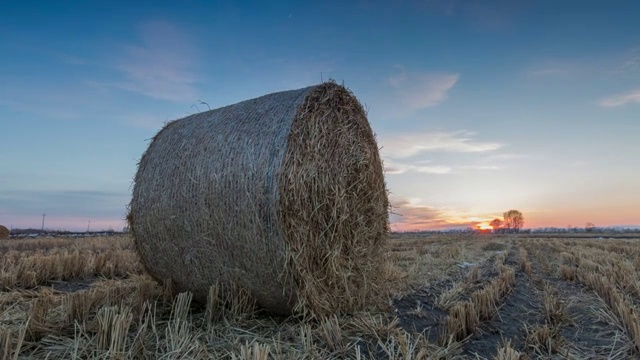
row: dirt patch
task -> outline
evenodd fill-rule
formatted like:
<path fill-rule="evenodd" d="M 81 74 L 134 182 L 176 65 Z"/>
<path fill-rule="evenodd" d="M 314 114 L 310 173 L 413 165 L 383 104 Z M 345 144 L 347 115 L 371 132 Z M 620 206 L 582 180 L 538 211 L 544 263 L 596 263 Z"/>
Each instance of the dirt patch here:
<path fill-rule="evenodd" d="M 596 359 L 609 358 L 609 354 L 614 354 L 624 350 L 625 346 L 625 342 L 619 340 L 623 333 L 615 325 L 607 322 L 597 313 L 602 311 L 607 307 L 596 294 L 579 284 L 559 280 L 556 284 L 560 285 L 557 288 L 559 294 L 566 299 L 570 299 L 570 305 L 567 310 L 573 321 L 573 325 L 563 327 L 561 332 L 562 336 L 571 341 L 580 352 L 584 355 L 584 359 Z"/>
<path fill-rule="evenodd" d="M 544 323 L 542 299 L 541 295 L 523 272 L 519 270 L 516 273 L 516 281 L 512 291 L 504 301 L 490 322 L 483 323 L 477 334 L 468 339 L 463 346 L 463 354 L 472 357 L 480 356 L 491 358 L 496 355 L 497 347 L 502 344 L 504 340 L 510 339 L 513 347 L 520 349 L 525 348 L 526 331 L 525 324 L 529 327 Z M 517 270 L 517 251 L 514 247 L 509 252 L 505 263 Z"/>
<path fill-rule="evenodd" d="M 558 264 L 548 264 L 549 257 L 534 257 L 530 255 L 535 282 L 538 286 L 547 282 L 563 302 L 567 303 L 567 314 L 570 319 L 569 323 L 564 325 L 560 329 L 560 334 L 567 342 L 565 347 L 569 349 L 581 359 L 611 359 L 613 355 L 618 354 L 627 359 L 627 345 L 623 331 L 614 324 L 609 322 L 604 319 L 607 309 L 606 305 L 595 293 L 579 283 L 563 280 L 558 277 L 556 271 Z M 529 246 L 525 246 L 529 252 L 536 251 Z M 543 247 L 540 251 L 544 255 L 548 250 Z M 544 260 L 546 264 L 541 264 L 536 258 Z"/>
<path fill-rule="evenodd" d="M 471 267 L 461 267 L 459 272 L 451 278 L 434 283 L 422 288 L 420 288 L 399 298 L 394 299 L 393 303 L 396 315 L 400 321 L 400 325 L 405 331 L 413 333 L 424 333 L 430 341 L 438 341 L 442 333 L 442 327 L 448 314 L 448 312 L 435 306 L 438 296 L 451 287 L 456 282 L 465 281 L 471 270 Z M 478 266 L 481 276 L 477 282 L 471 284 L 467 283 L 465 291 L 457 296 L 456 301 L 467 301 L 471 299 L 471 294 L 478 289 L 482 288 L 498 276 L 498 272 L 495 268 L 494 263 L 497 255 L 494 254 L 482 263 L 474 265 Z"/>
<path fill-rule="evenodd" d="M 84 279 L 79 279 L 68 281 L 50 281 L 49 284 L 51 288 L 57 291 L 69 293 L 74 292 L 90 289 L 91 285 L 99 279 L 94 277 L 89 277 Z"/>
<path fill-rule="evenodd" d="M 487 251 L 503 251 L 507 249 L 507 245 L 500 243 L 492 242 L 490 242 L 482 246 L 482 250 Z"/>
<path fill-rule="evenodd" d="M 400 321 L 400 325 L 405 331 L 413 333 L 424 333 L 430 341 L 437 341 L 441 333 L 441 327 L 447 315 L 446 311 L 436 308 L 434 304 L 437 297 L 442 291 L 442 287 L 438 284 L 427 288 L 423 288 L 394 301 L 395 312 Z"/>

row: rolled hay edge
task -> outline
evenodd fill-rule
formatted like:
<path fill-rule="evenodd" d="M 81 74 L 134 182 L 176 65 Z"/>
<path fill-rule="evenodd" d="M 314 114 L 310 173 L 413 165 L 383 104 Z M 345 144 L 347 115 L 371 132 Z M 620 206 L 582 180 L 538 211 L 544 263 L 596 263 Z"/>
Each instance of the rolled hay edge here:
<path fill-rule="evenodd" d="M 377 145 L 363 108 L 348 90 L 332 82 L 302 89 L 276 93 L 176 120 L 168 124 L 156 135 L 141 159 L 135 179 L 128 218 L 137 249 L 148 272 L 159 280 L 171 279 L 179 291 L 192 291 L 196 300 L 205 302 L 209 285 L 219 282 L 241 287 L 249 291 L 261 307 L 279 314 L 306 313 L 319 315 L 361 310 L 382 291 L 383 254 L 388 228 L 388 199 Z"/>
<path fill-rule="evenodd" d="M 10 230 L 6 227 L 2 225 L 0 225 L 0 239 L 8 239 L 10 236 Z"/>

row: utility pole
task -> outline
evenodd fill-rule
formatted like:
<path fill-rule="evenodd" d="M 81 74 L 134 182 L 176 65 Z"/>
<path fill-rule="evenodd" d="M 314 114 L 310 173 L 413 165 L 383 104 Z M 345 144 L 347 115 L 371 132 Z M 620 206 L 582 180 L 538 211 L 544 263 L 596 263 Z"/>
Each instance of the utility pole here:
<path fill-rule="evenodd" d="M 90 226 L 91 220 L 89 220 L 88 223 L 87 232 L 86 230 L 87 234 L 90 230 Z"/>
<path fill-rule="evenodd" d="M 46 214 L 44 212 L 42 215 L 42 225 L 41 230 L 44 231 L 44 227 L 45 219 Z"/>

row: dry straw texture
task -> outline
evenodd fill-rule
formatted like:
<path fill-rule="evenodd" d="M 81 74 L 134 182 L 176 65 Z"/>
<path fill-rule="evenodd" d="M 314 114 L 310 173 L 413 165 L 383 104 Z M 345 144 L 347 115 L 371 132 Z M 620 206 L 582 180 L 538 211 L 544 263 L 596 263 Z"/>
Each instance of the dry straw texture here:
<path fill-rule="evenodd" d="M 8 239 L 10 235 L 10 230 L 6 227 L 2 225 L 0 225 L 0 239 Z"/>
<path fill-rule="evenodd" d="M 222 289 L 246 289 L 264 309 L 280 314 L 307 313 L 318 315 L 362 309 L 381 290 L 384 250 L 388 226 L 388 199 L 378 147 L 362 106 L 348 89 L 331 82 L 297 90 L 275 93 L 229 106 L 193 115 L 167 124 L 154 138 L 141 160 L 135 180 L 128 218 L 136 246 L 149 273 L 159 280 L 171 279 L 179 291 L 192 291 L 196 300 L 205 301 L 210 285 L 219 283 Z"/>

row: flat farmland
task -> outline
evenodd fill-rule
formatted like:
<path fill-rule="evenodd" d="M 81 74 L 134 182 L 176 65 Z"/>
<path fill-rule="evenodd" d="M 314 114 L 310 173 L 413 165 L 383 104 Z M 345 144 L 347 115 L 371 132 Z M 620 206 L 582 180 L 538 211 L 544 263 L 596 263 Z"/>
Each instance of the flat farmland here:
<path fill-rule="evenodd" d="M 386 281 L 389 295 L 387 303 L 378 304 L 363 312 L 322 318 L 273 317 L 256 309 L 246 293 L 240 290 L 224 293 L 213 283 L 207 304 L 195 304 L 189 293 L 176 293 L 169 280 L 159 283 L 146 275 L 128 237 L 25 239 L 4 240 L 0 245 L 0 359 L 210 359 L 632 359 L 640 357 L 640 237 L 612 238 L 571 234 L 572 238 L 511 235 L 470 234 L 392 234 L 387 252 Z"/>

